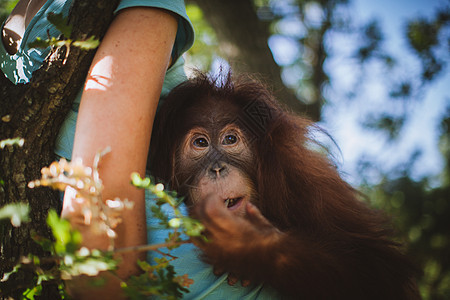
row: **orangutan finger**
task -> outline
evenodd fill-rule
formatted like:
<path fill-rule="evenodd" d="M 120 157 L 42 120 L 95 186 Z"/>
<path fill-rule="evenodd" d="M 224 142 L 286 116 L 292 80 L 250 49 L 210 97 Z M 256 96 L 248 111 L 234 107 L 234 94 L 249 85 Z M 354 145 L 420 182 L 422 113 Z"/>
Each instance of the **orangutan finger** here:
<path fill-rule="evenodd" d="M 219 276 L 223 275 L 225 272 L 222 268 L 214 267 L 213 270 L 214 275 Z"/>
<path fill-rule="evenodd" d="M 227 280 L 229 285 L 234 286 L 239 280 L 236 276 L 230 273 L 228 276 Z"/>
<path fill-rule="evenodd" d="M 246 208 L 247 214 L 249 218 L 249 220 L 262 226 L 272 226 L 272 224 L 265 218 L 257 207 L 251 203 L 247 203 Z"/>
<path fill-rule="evenodd" d="M 241 285 L 244 287 L 246 287 L 250 285 L 251 283 L 251 281 L 249 280 L 241 280 Z"/>

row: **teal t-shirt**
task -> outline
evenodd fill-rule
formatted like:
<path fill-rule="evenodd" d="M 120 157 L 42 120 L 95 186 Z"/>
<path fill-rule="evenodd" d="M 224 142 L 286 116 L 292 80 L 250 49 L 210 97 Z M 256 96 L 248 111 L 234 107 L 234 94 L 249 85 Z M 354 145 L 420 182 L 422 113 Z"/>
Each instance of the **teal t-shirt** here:
<path fill-rule="evenodd" d="M 195 282 L 189 287 L 189 293 L 184 294 L 183 299 L 194 299 L 198 300 L 203 299 L 216 300 L 244 299 L 248 300 L 253 299 L 265 300 L 284 299 L 276 291 L 267 285 L 253 284 L 247 287 L 242 287 L 240 281 L 231 287 L 227 282 L 227 273 L 220 276 L 213 275 L 213 267 L 203 262 L 200 257 L 201 251 L 192 244 L 185 244 L 169 252 L 176 257 L 171 263 L 174 267 L 177 274 L 180 275 L 188 274 L 189 278 Z M 150 209 L 154 204 L 151 194 L 146 193 L 146 205 L 147 225 L 149 226 L 148 235 L 148 244 L 158 244 L 163 243 L 168 236 L 169 231 L 160 229 L 158 224 L 159 220 L 154 218 Z M 148 262 L 153 263 L 153 257 L 161 257 L 155 252 L 148 252 Z M 170 207 L 164 207 L 163 211 L 170 217 L 173 217 Z M 187 215 L 186 206 L 182 205 L 181 210 Z M 168 252 L 165 248 L 162 252 Z M 184 240 L 188 237 L 182 237 Z"/>

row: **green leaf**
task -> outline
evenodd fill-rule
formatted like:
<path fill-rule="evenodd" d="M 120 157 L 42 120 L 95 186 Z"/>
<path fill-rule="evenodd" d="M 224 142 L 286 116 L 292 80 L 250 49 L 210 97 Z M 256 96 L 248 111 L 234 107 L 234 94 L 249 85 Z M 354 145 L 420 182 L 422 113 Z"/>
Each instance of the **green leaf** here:
<path fill-rule="evenodd" d="M 185 232 L 188 236 L 195 237 L 203 236 L 202 235 L 202 233 L 205 229 L 203 224 L 197 220 L 193 219 L 189 217 L 183 217 L 182 222 Z"/>
<path fill-rule="evenodd" d="M 84 41 L 76 41 L 72 44 L 75 46 L 80 48 L 84 50 L 89 50 L 94 49 L 98 47 L 100 43 L 100 41 L 93 36 L 90 37 L 90 38 Z"/>
<path fill-rule="evenodd" d="M 98 275 L 98 273 L 102 271 L 106 271 L 112 269 L 116 266 L 116 264 L 112 262 L 102 258 L 95 259 L 93 258 L 89 258 L 85 260 L 84 261 L 73 264 L 69 270 L 68 268 L 68 272 L 72 275 L 75 276 L 82 275 L 82 274 L 90 276 L 94 276 Z"/>
<path fill-rule="evenodd" d="M 0 142 L 0 149 L 2 149 L 6 147 L 7 146 L 12 146 L 17 145 L 21 147 L 24 143 L 24 139 L 22 138 L 16 138 L 12 139 L 8 139 L 2 140 Z"/>
<path fill-rule="evenodd" d="M 64 46 L 64 45 L 68 47 L 69 45 L 70 47 L 70 40 L 59 40 L 53 37 L 50 40 L 49 45 L 52 46 L 60 47 Z"/>
<path fill-rule="evenodd" d="M 0 280 L 3 282 L 7 281 L 11 275 L 19 271 L 22 265 L 20 264 L 16 264 L 18 265 L 14 266 L 13 270 L 9 271 L 11 272 L 4 273 L 3 278 Z"/>
<path fill-rule="evenodd" d="M 145 272 L 152 272 L 154 270 L 153 266 L 151 266 L 148 262 L 144 261 L 138 260 L 137 263 L 140 268 Z"/>
<path fill-rule="evenodd" d="M 177 242 L 181 242 L 181 236 L 180 232 L 172 232 L 168 234 L 168 238 L 165 239 L 165 240 L 168 244 L 170 241 Z M 182 244 L 176 244 L 172 246 L 167 246 L 168 251 L 169 250 L 172 250 L 179 247 Z"/>
<path fill-rule="evenodd" d="M 61 219 L 55 211 L 51 210 L 48 215 L 47 222 L 51 229 L 55 238 L 55 242 L 54 244 L 55 250 L 58 254 L 67 252 L 70 253 L 74 253 L 78 249 L 82 239 L 81 234 L 77 231 L 72 229 L 71 225 L 68 220 Z"/>
<path fill-rule="evenodd" d="M 37 286 L 39 286 L 43 283 L 42 282 L 46 281 L 50 281 L 54 279 L 54 276 L 52 274 L 44 273 L 43 274 L 39 274 L 37 278 Z"/>
<path fill-rule="evenodd" d="M 168 224 L 169 224 L 170 227 L 175 228 L 179 228 L 182 224 L 182 219 L 178 218 L 174 218 L 170 219 Z"/>
<path fill-rule="evenodd" d="M 159 224 L 167 228 L 168 228 L 168 218 L 162 210 L 160 206 L 151 206 L 150 209 L 153 214 L 154 217 L 160 220 Z"/>
<path fill-rule="evenodd" d="M 144 274 L 137 276 L 131 276 L 127 282 L 121 284 L 122 287 L 127 296 L 131 299 L 147 299 L 148 296 L 156 295 L 158 299 L 179 299 L 183 297 L 183 292 L 190 292 L 181 284 L 182 282 L 177 278 L 173 267 L 166 258 L 155 259 L 157 265 L 151 266 L 147 263 L 141 262 L 140 266 L 145 272 Z"/>
<path fill-rule="evenodd" d="M 133 172 L 131 175 L 131 183 L 135 186 L 141 188 L 149 188 L 151 184 L 151 182 L 150 178 L 147 178 L 143 179 L 137 172 Z"/>
<path fill-rule="evenodd" d="M 57 14 L 53 13 L 49 13 L 47 16 L 48 21 L 54 25 L 66 38 L 69 38 L 71 34 L 72 30 L 72 25 L 68 25 L 68 18 L 66 17 L 61 13 Z"/>
<path fill-rule="evenodd" d="M 36 286 L 32 288 L 28 288 L 23 294 L 24 299 L 35 299 L 34 295 L 35 296 L 40 296 L 41 294 L 42 289 L 42 285 L 36 285 Z"/>
<path fill-rule="evenodd" d="M 38 235 L 34 232 L 32 232 L 31 237 L 32 239 L 42 247 L 44 251 L 49 251 L 49 252 L 53 250 L 53 241 Z"/>
<path fill-rule="evenodd" d="M 162 258 L 155 257 L 154 260 L 157 264 L 156 268 L 154 269 L 159 269 L 168 267 L 169 265 L 169 261 L 164 257 L 160 257 Z"/>
<path fill-rule="evenodd" d="M 20 226 L 22 222 L 28 222 L 29 220 L 28 213 L 29 215 L 29 207 L 27 204 L 21 203 L 13 203 L 5 206 L 0 209 L 0 219 L 10 219 L 12 225 L 16 227 Z"/>
<path fill-rule="evenodd" d="M 48 39 L 44 40 L 43 40 L 39 37 L 37 37 L 35 41 L 28 43 L 28 46 L 31 48 L 46 48 L 50 46 L 50 41 Z"/>

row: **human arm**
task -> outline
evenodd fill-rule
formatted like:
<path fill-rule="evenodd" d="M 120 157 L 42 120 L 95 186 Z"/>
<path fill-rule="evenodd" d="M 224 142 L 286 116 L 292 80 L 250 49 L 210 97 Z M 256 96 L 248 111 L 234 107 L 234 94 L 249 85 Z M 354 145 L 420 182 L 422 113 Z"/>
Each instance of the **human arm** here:
<path fill-rule="evenodd" d="M 169 65 L 171 52 L 177 29 L 177 20 L 172 14 L 160 9 L 137 7 L 125 9 L 116 16 L 98 50 L 91 65 L 80 106 L 74 142 L 73 159 L 81 158 L 85 165 L 92 166 L 95 153 L 107 147 L 111 147 L 111 153 L 104 157 L 100 164 L 100 177 L 104 185 L 103 200 L 117 198 L 128 199 L 134 203 L 134 209 L 122 212 L 123 223 L 117 227 L 118 236 L 115 241 L 116 247 L 127 247 L 146 243 L 146 228 L 144 202 L 144 193 L 129 184 L 131 172 L 145 173 L 146 161 L 153 120 L 161 90 L 165 73 Z M 75 202 L 73 196 L 70 192 L 65 195 L 62 216 L 68 218 L 71 222 L 83 235 L 83 246 L 90 248 L 107 249 L 109 242 L 106 235 L 99 236 L 93 234 L 89 227 L 82 222 L 81 203 Z M 140 256 L 135 252 L 123 257 L 117 273 L 119 277 L 126 278 L 138 272 L 136 261 Z M 102 297 L 113 298 L 120 294 L 120 288 L 114 279 L 110 279 L 107 288 L 101 289 Z M 71 290 L 76 292 L 75 296 L 87 299 L 89 295 L 95 298 L 101 296 L 92 294 L 92 291 L 78 286 L 76 281 Z"/>

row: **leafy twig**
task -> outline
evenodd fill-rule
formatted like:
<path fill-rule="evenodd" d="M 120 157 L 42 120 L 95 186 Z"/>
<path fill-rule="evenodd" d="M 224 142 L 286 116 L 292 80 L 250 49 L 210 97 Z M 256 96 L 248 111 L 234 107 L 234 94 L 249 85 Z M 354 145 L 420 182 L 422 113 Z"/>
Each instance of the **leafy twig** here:
<path fill-rule="evenodd" d="M 67 50 L 63 62 L 65 64 L 69 55 L 71 46 L 78 47 L 84 50 L 89 50 L 94 49 L 98 47 L 101 42 L 93 36 L 91 36 L 84 40 L 75 40 L 70 39 L 72 31 L 72 25 L 68 24 L 68 18 L 64 17 L 63 13 L 58 14 L 50 13 L 47 16 L 48 21 L 54 25 L 56 29 L 60 31 L 62 35 L 57 38 L 49 36 L 45 41 L 39 37 L 36 38 L 36 40 L 28 44 L 29 47 L 36 48 L 59 47 L 65 46 Z"/>
<path fill-rule="evenodd" d="M 161 254 L 165 256 L 167 256 L 174 257 L 169 254 L 158 251 L 158 249 L 163 248 L 167 248 L 175 246 L 179 246 L 179 245 L 191 243 L 191 240 L 183 240 L 179 241 L 172 241 L 164 243 L 148 245 L 144 245 L 129 247 L 115 249 L 114 252 L 116 254 L 121 254 L 130 252 L 134 252 L 139 251 L 137 252 L 150 251 L 156 251 Z"/>

